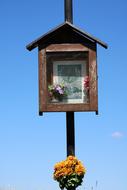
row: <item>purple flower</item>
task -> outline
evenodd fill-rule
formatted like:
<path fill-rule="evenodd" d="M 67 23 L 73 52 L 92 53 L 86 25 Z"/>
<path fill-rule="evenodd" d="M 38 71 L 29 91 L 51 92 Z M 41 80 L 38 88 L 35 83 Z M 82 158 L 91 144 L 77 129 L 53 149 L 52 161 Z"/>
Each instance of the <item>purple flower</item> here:
<path fill-rule="evenodd" d="M 61 95 L 65 93 L 64 92 L 61 88 L 59 91 L 59 92 Z"/>
<path fill-rule="evenodd" d="M 56 86 L 56 90 L 59 91 L 61 90 L 61 87 L 60 86 Z"/>
<path fill-rule="evenodd" d="M 62 88 L 60 87 L 62 86 L 56 86 L 56 90 L 59 94 L 63 95 L 61 94 L 64 94 L 64 92 Z"/>
<path fill-rule="evenodd" d="M 52 99 L 53 97 L 57 99 L 61 99 L 65 96 L 66 96 L 65 88 L 64 85 L 58 84 L 53 84 L 55 85 L 50 85 L 48 86 L 49 94 L 49 95 Z"/>

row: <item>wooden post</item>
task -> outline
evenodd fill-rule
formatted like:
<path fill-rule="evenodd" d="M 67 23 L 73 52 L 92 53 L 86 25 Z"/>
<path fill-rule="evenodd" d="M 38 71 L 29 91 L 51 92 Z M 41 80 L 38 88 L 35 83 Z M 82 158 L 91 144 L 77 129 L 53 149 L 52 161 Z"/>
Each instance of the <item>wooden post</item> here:
<path fill-rule="evenodd" d="M 67 145 L 67 156 L 71 155 L 75 155 L 75 136 L 74 121 L 74 112 L 66 112 L 66 129 Z M 73 0 L 64 0 L 64 4 L 65 16 L 65 21 L 67 21 L 71 23 L 72 25 L 73 23 L 73 6 L 72 4 Z"/>
<path fill-rule="evenodd" d="M 64 4 L 65 16 L 65 21 L 67 21 L 73 24 L 73 9 L 72 0 L 64 0 Z"/>
<path fill-rule="evenodd" d="M 71 155 L 75 155 L 75 135 L 74 120 L 74 112 L 66 112 L 66 130 L 67 144 L 67 156 Z"/>

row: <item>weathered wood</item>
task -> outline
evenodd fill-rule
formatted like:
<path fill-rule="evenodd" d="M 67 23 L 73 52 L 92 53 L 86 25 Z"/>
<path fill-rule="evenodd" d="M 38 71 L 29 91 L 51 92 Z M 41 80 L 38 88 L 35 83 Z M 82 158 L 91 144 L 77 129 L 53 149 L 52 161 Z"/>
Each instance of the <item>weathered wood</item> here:
<path fill-rule="evenodd" d="M 46 91 L 47 93 L 46 85 L 46 78 L 47 80 L 46 71 L 46 58 L 45 49 L 42 49 L 44 50 L 40 50 L 38 53 L 39 63 L 39 115 L 42 115 L 43 110 L 47 109 L 46 108 L 46 94 L 47 96 Z"/>
<path fill-rule="evenodd" d="M 38 77 L 39 81 L 38 79 L 39 83 L 38 86 L 39 84 L 39 114 L 41 117 L 42 113 L 42 96 L 43 98 L 42 89 L 43 84 L 42 71 L 43 73 L 42 65 L 43 59 L 41 51 L 38 51 L 38 70 L 39 68 L 38 73 Z"/>
<path fill-rule="evenodd" d="M 66 130 L 67 144 L 67 156 L 72 155 L 76 156 L 75 155 L 75 134 L 74 119 L 74 112 L 66 112 Z"/>
<path fill-rule="evenodd" d="M 88 60 L 88 51 L 78 51 L 78 48 L 76 52 L 71 49 L 71 51 L 67 51 L 61 52 L 62 51 L 58 52 L 48 52 L 46 53 L 47 63 L 49 66 L 50 68 L 52 64 L 53 66 L 53 62 L 56 61 L 76 60 L 76 61 L 79 60 L 86 60 L 84 61 Z"/>
<path fill-rule="evenodd" d="M 49 45 L 46 49 L 46 52 L 71 52 L 74 51 L 72 52 L 80 51 L 78 52 L 82 51 L 80 52 L 84 51 L 88 51 L 88 48 L 81 44 L 53 44 Z"/>
<path fill-rule="evenodd" d="M 39 52 L 39 111 L 40 113 L 45 112 L 64 112 L 93 111 L 98 112 L 98 102 L 97 81 L 97 74 L 96 53 L 96 45 L 95 47 L 91 49 L 86 47 L 81 44 L 70 44 L 51 44 L 53 45 L 49 45 L 46 49 L 40 49 Z M 59 61 L 61 60 L 88 60 L 87 69 L 87 74 L 89 77 L 90 82 L 89 97 L 89 102 L 87 103 L 61 103 L 63 102 L 56 103 L 52 103 L 49 101 L 48 94 L 48 84 L 52 84 L 53 80 L 53 61 Z M 57 51 L 60 47 L 60 52 L 55 51 Z M 84 51 L 80 51 L 83 50 L 84 48 Z"/>
<path fill-rule="evenodd" d="M 96 59 L 97 61 L 96 55 L 96 51 L 94 51 L 90 49 L 89 52 L 89 69 L 90 85 L 90 93 L 89 91 L 90 95 L 90 104 L 93 109 L 97 111 L 95 112 L 98 112 L 98 88 L 97 83 L 98 85 L 97 79 L 98 81 L 97 70 L 97 66 Z"/>
<path fill-rule="evenodd" d="M 76 112 L 83 111 L 89 111 L 87 112 L 91 111 L 95 111 L 96 112 L 97 110 L 93 108 L 91 104 L 90 103 L 88 104 L 83 103 L 71 104 L 73 103 L 69 104 L 65 104 L 58 102 L 60 103 L 49 103 L 45 106 L 47 107 L 45 109 L 44 106 L 42 111 L 45 112 L 66 112 L 70 111 L 68 112 L 72 111 Z"/>
<path fill-rule="evenodd" d="M 25 47 L 30 51 L 37 47 L 43 46 L 42 47 L 48 46 L 46 45 L 49 44 L 53 44 L 54 42 L 59 43 L 66 42 L 66 43 L 73 40 L 72 44 L 73 43 L 78 43 L 82 41 L 87 41 L 87 44 L 88 46 L 92 44 L 97 43 L 101 45 L 102 47 L 107 48 L 108 48 L 108 45 L 97 38 L 94 37 L 90 34 L 76 27 L 73 24 L 66 22 L 62 24 L 48 32 L 32 42 Z"/>
<path fill-rule="evenodd" d="M 65 21 L 72 23 L 73 23 L 73 11 L 72 0 L 64 0 L 64 4 L 65 4 L 64 8 L 65 12 Z"/>

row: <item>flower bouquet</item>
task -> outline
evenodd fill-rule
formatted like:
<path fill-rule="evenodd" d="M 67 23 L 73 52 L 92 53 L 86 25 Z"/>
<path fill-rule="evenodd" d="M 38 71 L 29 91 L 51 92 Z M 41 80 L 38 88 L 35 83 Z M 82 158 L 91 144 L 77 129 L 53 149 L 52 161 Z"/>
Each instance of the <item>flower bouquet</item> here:
<path fill-rule="evenodd" d="M 77 158 L 73 156 L 68 156 L 67 159 L 56 164 L 54 168 L 54 180 L 58 181 L 59 183 L 60 188 L 62 189 L 66 188 L 67 190 L 71 190 L 76 188 L 77 187 L 82 184 L 83 179 L 84 175 L 86 172 L 86 170 L 82 163 Z"/>
<path fill-rule="evenodd" d="M 49 96 L 52 101 L 56 100 L 57 101 L 62 101 L 63 98 L 67 96 L 66 89 L 64 85 L 62 84 L 55 84 L 53 85 L 49 85 L 48 88 Z"/>

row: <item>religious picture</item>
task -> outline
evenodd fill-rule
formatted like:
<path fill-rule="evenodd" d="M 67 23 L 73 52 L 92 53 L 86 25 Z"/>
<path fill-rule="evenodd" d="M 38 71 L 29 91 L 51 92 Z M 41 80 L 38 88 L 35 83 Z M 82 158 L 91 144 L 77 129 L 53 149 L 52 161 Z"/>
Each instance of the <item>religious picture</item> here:
<path fill-rule="evenodd" d="M 63 102 L 72 103 L 83 103 L 84 101 L 84 86 L 83 81 L 84 83 L 84 78 L 86 75 L 86 62 L 85 60 L 81 60 L 73 61 L 69 60 L 67 61 L 54 61 L 53 64 L 53 84 L 59 84 L 64 85 L 64 87 L 66 91 L 66 96 L 63 98 Z"/>

